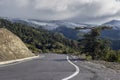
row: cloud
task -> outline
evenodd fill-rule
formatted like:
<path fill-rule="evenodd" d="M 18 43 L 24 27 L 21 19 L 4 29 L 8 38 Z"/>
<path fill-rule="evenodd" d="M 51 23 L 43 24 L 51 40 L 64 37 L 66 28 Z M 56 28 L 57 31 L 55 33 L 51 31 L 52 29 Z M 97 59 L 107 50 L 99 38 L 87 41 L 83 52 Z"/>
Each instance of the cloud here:
<path fill-rule="evenodd" d="M 31 18 L 42 19 L 49 20 L 53 19 L 58 20 L 67 20 L 81 22 L 87 22 L 96 23 L 112 19 L 119 19 L 120 17 L 120 0 L 1 0 L 0 3 L 0 16 L 12 17 L 25 18 Z"/>

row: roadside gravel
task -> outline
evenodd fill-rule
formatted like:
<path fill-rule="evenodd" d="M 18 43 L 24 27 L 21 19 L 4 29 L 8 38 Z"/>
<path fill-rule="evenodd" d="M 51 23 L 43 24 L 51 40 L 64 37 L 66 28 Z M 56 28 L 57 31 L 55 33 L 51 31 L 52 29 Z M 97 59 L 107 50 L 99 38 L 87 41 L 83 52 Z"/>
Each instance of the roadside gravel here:
<path fill-rule="evenodd" d="M 111 62 L 101 61 L 97 61 L 93 60 L 95 61 L 90 61 L 90 62 L 103 65 L 108 68 L 115 70 L 116 72 L 120 72 L 120 63 L 116 62 Z"/>

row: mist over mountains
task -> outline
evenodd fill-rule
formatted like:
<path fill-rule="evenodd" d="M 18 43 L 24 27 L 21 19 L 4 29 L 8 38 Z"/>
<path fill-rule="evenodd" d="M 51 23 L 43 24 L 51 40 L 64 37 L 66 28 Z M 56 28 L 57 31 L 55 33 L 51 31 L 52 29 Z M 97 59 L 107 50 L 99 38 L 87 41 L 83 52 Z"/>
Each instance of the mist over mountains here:
<path fill-rule="evenodd" d="M 80 28 L 88 27 L 92 27 L 97 25 L 87 24 L 81 23 L 67 22 L 69 21 L 56 20 L 42 20 L 30 19 L 26 19 L 12 18 L 3 18 L 6 19 L 14 23 L 19 23 L 26 24 L 30 26 L 32 26 L 36 28 L 42 27 L 44 29 L 54 32 L 59 32 L 63 34 L 64 36 L 65 34 L 65 37 L 75 40 L 79 39 L 79 34 L 82 34 L 88 32 L 89 30 L 76 31 L 75 28 L 76 27 L 82 27 Z"/>
<path fill-rule="evenodd" d="M 37 28 L 41 27 L 48 30 L 53 32 L 57 32 L 61 33 L 66 37 L 73 40 L 77 40 L 85 33 L 89 31 L 90 30 L 83 29 L 79 31 L 75 30 L 75 27 L 82 27 L 80 28 L 89 27 L 97 27 L 103 25 L 112 27 L 112 29 L 110 30 L 106 30 L 102 31 L 101 37 L 109 39 L 112 41 L 112 46 L 115 46 L 113 47 L 114 49 L 118 49 L 120 48 L 119 44 L 120 44 L 119 42 L 120 38 L 120 20 L 112 20 L 104 23 L 100 25 L 94 25 L 90 24 L 78 23 L 70 22 L 59 20 L 46 20 L 48 21 L 43 20 L 29 19 L 18 19 L 20 18 L 15 19 L 5 18 L 5 19 L 9 20 L 14 23 L 15 22 L 29 25 L 34 27 Z M 116 43 L 117 41 L 117 44 Z M 117 48 L 116 46 L 117 45 Z"/>

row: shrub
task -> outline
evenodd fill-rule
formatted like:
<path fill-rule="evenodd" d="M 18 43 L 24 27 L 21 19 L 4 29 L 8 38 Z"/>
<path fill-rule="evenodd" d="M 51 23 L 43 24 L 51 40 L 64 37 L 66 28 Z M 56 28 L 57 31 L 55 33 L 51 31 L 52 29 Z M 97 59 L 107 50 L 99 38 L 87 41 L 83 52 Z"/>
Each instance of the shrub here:
<path fill-rule="evenodd" d="M 108 61 L 113 62 L 118 60 L 118 59 L 117 55 L 115 51 L 111 50 L 111 52 L 110 50 L 108 54 L 106 54 L 106 61 Z"/>

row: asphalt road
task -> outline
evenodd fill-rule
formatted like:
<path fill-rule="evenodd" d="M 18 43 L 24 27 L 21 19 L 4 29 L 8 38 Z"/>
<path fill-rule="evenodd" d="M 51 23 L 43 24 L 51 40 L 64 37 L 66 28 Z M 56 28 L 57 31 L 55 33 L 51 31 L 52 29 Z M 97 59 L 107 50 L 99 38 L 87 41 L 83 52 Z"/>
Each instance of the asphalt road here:
<path fill-rule="evenodd" d="M 120 80 L 120 73 L 115 72 L 115 71 L 104 67 L 104 66 L 96 64 L 91 63 L 77 58 L 77 57 L 66 55 L 48 54 L 44 54 L 45 57 L 34 59 L 32 60 L 19 63 L 15 63 L 2 66 L 0 64 L 0 80 Z"/>

